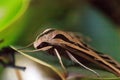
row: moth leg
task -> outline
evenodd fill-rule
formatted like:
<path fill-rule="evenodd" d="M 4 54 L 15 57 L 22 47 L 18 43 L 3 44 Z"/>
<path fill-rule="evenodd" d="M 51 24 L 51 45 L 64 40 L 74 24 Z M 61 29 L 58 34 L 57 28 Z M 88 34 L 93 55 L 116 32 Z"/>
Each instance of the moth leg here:
<path fill-rule="evenodd" d="M 80 62 L 68 51 L 66 51 L 71 60 L 79 64 L 79 65 L 92 72 L 99 77 L 100 77 L 99 73 L 98 73 L 95 71 L 86 66 Z"/>
<path fill-rule="evenodd" d="M 40 49 L 30 50 L 19 50 L 17 51 L 26 52 L 33 52 L 44 51 L 49 49 L 53 47 L 51 46 L 46 47 L 41 49 L 40 47 Z"/>
<path fill-rule="evenodd" d="M 54 49 L 55 52 L 58 58 L 62 68 L 66 71 L 66 69 L 63 63 L 60 55 L 59 54 L 58 50 L 56 49 Z"/>

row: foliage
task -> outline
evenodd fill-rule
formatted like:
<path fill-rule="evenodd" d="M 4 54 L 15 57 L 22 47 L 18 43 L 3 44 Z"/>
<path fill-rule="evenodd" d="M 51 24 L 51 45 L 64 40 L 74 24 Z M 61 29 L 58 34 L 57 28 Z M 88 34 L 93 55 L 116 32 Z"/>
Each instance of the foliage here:
<path fill-rule="evenodd" d="M 112 21 L 98 10 L 87 3 L 82 1 L 72 0 L 65 0 L 67 1 L 59 0 L 50 0 L 52 1 L 46 0 L 35 0 L 31 1 L 27 0 L 20 0 L 14 1 L 16 0 L 11 1 L 5 0 L 1 0 L 0 3 L 0 48 L 2 48 L 6 46 L 15 45 L 15 46 L 11 48 L 17 49 L 19 47 L 23 47 L 28 44 L 34 41 L 37 35 L 45 29 L 48 28 L 55 28 L 84 34 L 84 37 L 89 36 L 92 41 L 88 43 L 99 51 L 109 55 L 116 59 L 119 63 L 120 62 L 119 55 L 120 42 L 120 38 L 118 32 L 118 30 L 114 27 L 116 26 Z M 61 70 L 60 65 L 57 58 L 53 56 L 47 54 L 43 52 L 27 53 L 19 52 L 23 55 L 30 59 L 51 69 L 58 74 L 62 80 L 66 80 L 63 74 L 64 71 Z M 91 78 L 95 78 L 97 79 L 93 74 L 80 67 L 79 67 L 73 66 L 75 67 L 67 67 L 69 73 L 74 72 L 74 74 L 79 73 L 86 72 L 82 74 L 84 74 Z M 113 78 L 120 79 L 116 77 L 111 73 L 97 69 L 96 69 L 102 76 L 104 78 L 109 78 L 108 80 L 112 79 Z M 67 59 L 63 59 L 66 66 L 68 66 L 72 64 L 72 62 Z M 0 72 L 5 69 L 0 67 Z M 80 76 L 80 75 L 78 77 L 82 78 Z M 29 3 L 29 1 L 30 2 L 30 6 Z M 68 76 L 69 77 L 72 75 Z"/>

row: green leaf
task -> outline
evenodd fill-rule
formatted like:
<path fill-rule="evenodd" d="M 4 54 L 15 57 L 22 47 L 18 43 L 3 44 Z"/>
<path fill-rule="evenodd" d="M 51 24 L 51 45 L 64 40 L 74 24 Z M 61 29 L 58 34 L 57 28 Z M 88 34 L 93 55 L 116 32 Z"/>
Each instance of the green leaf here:
<path fill-rule="evenodd" d="M 73 80 L 77 78 L 78 79 L 84 78 L 82 79 L 85 80 L 83 79 L 87 80 L 92 79 L 100 80 L 101 79 L 96 76 L 96 75 L 89 71 L 83 68 L 80 67 L 82 66 L 69 66 L 74 64 L 68 59 L 64 58 L 62 58 L 63 62 L 67 69 L 68 73 L 69 74 L 66 74 L 64 70 L 62 69 L 60 64 L 59 63 L 58 58 L 55 56 L 50 55 L 47 53 L 43 52 L 39 51 L 41 52 L 27 53 L 25 51 L 25 53 L 18 50 L 15 48 L 20 48 L 18 47 L 14 48 L 16 47 L 11 46 L 12 48 L 19 52 L 19 53 L 32 60 L 49 68 L 51 69 L 58 74 L 59 78 L 60 76 L 62 80 L 66 80 L 66 79 L 70 80 L 74 79 Z M 94 68 L 92 69 L 99 73 L 102 79 L 102 80 L 106 80 L 107 78 L 107 80 L 116 79 L 120 79 L 120 78 L 117 77 L 113 74 L 109 72 L 102 70 L 98 69 L 94 69 Z M 66 77 L 65 76 L 65 75 L 69 75 Z"/>
<path fill-rule="evenodd" d="M 107 71 L 104 70 L 101 70 L 101 69 L 94 69 L 94 68 L 92 68 L 93 70 L 100 74 L 100 77 L 97 77 L 95 74 L 83 68 L 80 67 L 80 66 L 72 66 L 72 67 L 69 67 L 67 69 L 69 71 L 69 73 L 73 73 L 73 75 L 70 75 L 70 76 L 73 76 L 70 80 L 73 80 L 77 78 L 77 79 L 80 79 L 80 80 L 100 80 L 101 77 L 102 80 L 119 80 L 120 78 L 115 76 L 115 75 Z M 81 78 L 81 76 L 85 76 L 82 79 L 80 79 Z M 76 74 L 74 75 L 74 74 Z"/>
<path fill-rule="evenodd" d="M 116 28 L 114 27 L 117 26 L 104 15 L 99 11 L 95 8 L 91 7 L 92 6 L 87 5 L 84 10 L 81 18 L 83 20 L 79 20 L 82 22 L 80 22 L 81 24 L 81 28 L 77 30 L 80 31 L 81 31 L 81 33 L 90 37 L 91 39 L 92 40 L 90 44 L 94 47 L 92 48 L 97 48 L 95 49 L 99 51 L 100 52 L 104 52 L 102 53 L 107 54 L 111 56 L 120 62 L 119 54 L 120 52 L 120 39 L 119 34 Z"/>
<path fill-rule="evenodd" d="M 23 31 L 23 27 L 20 26 L 24 24 L 15 25 L 20 22 L 19 21 L 20 18 L 26 10 L 28 6 L 29 2 L 29 0 L 9 0 L 11 1 L 7 0 L 1 0 L 0 3 L 0 39 L 2 42 L 0 44 L 0 48 L 4 46 L 7 46 L 11 44 L 17 40 L 18 36 L 19 34 L 20 36 L 22 29 Z"/>
<path fill-rule="evenodd" d="M 65 80 L 65 78 L 63 74 L 64 74 L 64 72 L 60 66 L 58 59 L 54 56 L 49 55 L 44 52 L 39 52 L 29 53 L 25 52 L 27 53 L 24 53 L 18 50 L 14 47 L 11 47 L 14 49 L 19 52 L 19 53 L 32 60 L 36 62 L 45 66 L 46 66 L 54 71 L 60 76 L 62 80 Z M 18 48 L 18 47 L 17 46 L 17 48 Z"/>
<path fill-rule="evenodd" d="M 6 28 L 12 23 L 16 21 L 25 11 L 27 8 L 29 0 L 1 0 L 0 3 L 0 32 Z"/>

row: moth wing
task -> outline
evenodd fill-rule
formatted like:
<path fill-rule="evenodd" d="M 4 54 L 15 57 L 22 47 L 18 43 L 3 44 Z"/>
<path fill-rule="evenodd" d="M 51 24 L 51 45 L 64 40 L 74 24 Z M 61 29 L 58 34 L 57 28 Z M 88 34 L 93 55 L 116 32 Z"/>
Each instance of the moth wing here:
<path fill-rule="evenodd" d="M 114 66 L 120 70 L 120 64 L 111 57 L 107 55 L 102 53 L 95 50 L 90 46 L 85 43 L 86 39 L 88 41 L 89 40 L 90 42 L 90 38 L 85 38 L 82 34 L 74 33 L 70 32 L 70 35 L 75 36 L 77 36 L 75 37 L 79 39 L 79 41 L 81 41 L 85 44 L 86 44 L 88 48 L 93 50 L 95 52 L 106 61 Z"/>
<path fill-rule="evenodd" d="M 82 33 L 74 32 L 68 32 L 68 35 L 69 33 L 72 37 L 76 37 L 79 41 L 86 42 L 87 43 L 92 41 L 92 39 L 88 36 L 83 35 Z"/>
<path fill-rule="evenodd" d="M 112 58 L 109 56 L 97 51 L 98 50 L 93 49 L 92 47 L 86 44 L 84 39 L 85 39 L 83 35 L 81 34 L 69 32 L 69 33 L 71 36 L 75 36 L 79 41 L 81 41 L 86 45 L 87 45 L 86 47 L 92 50 L 96 53 L 106 61 L 114 66 L 120 70 L 120 64 Z"/>
<path fill-rule="evenodd" d="M 101 57 L 107 62 L 111 64 L 116 67 L 116 68 L 120 70 L 120 64 L 111 57 L 107 55 L 103 54 L 99 54 L 100 58 Z"/>
<path fill-rule="evenodd" d="M 99 54 L 103 54 L 99 52 L 93 48 L 89 45 L 87 44 L 92 41 L 89 37 L 84 37 L 84 35 L 82 34 L 80 34 L 76 32 L 68 32 L 74 39 L 75 37 L 77 41 L 83 45 L 80 46 L 83 46 L 92 50 L 98 53 Z"/>

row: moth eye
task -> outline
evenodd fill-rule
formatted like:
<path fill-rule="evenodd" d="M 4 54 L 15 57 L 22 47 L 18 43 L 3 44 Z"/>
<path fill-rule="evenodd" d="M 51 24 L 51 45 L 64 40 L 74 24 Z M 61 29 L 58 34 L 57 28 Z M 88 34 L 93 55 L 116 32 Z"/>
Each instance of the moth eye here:
<path fill-rule="evenodd" d="M 46 42 L 42 42 L 38 47 L 37 45 L 37 49 L 39 49 L 50 45 L 50 44 Z"/>
<path fill-rule="evenodd" d="M 64 35 L 60 34 L 58 34 L 53 38 L 57 38 L 62 39 L 65 41 L 69 41 L 69 39 L 67 39 Z"/>

